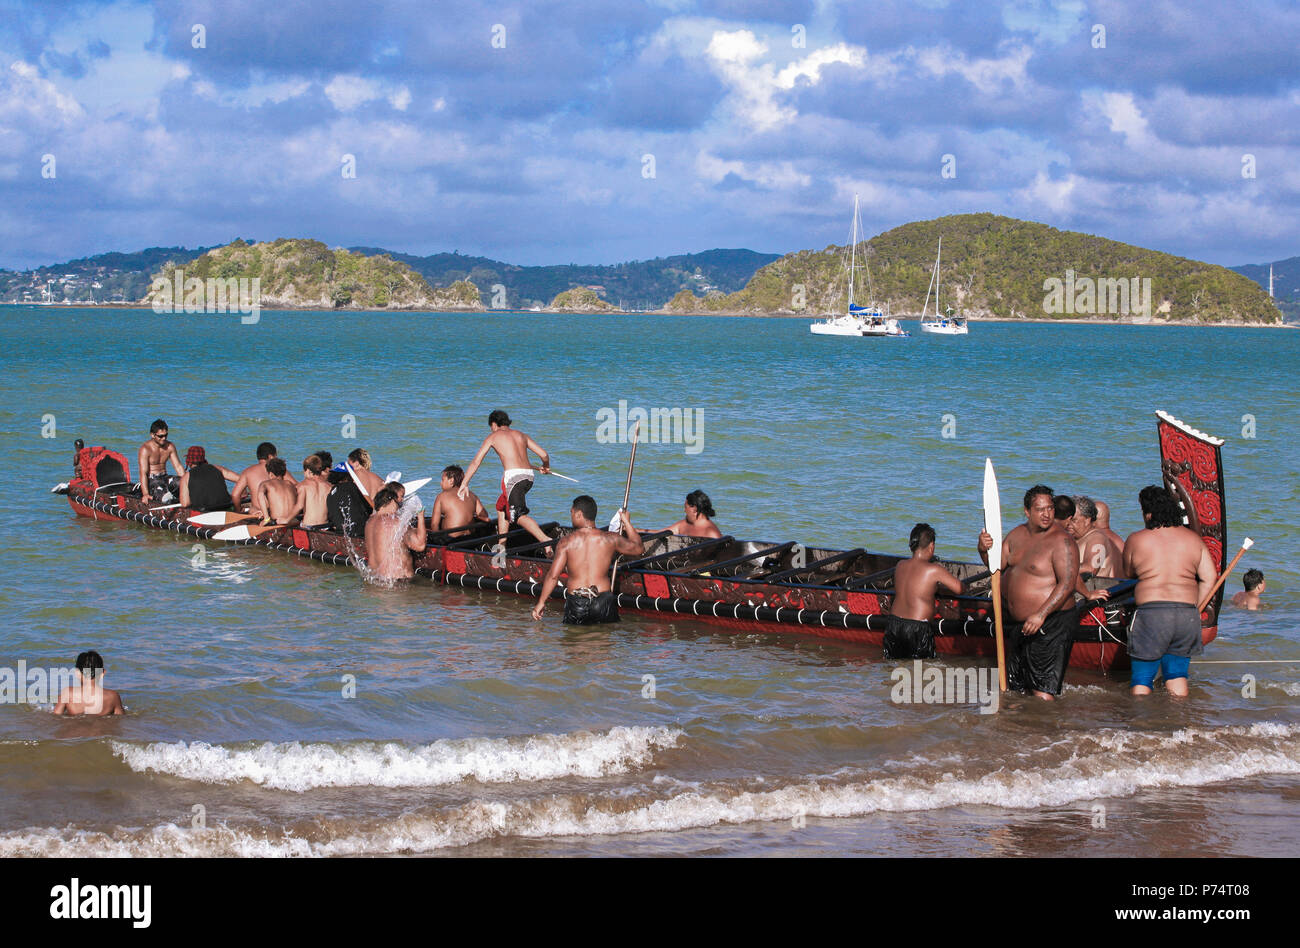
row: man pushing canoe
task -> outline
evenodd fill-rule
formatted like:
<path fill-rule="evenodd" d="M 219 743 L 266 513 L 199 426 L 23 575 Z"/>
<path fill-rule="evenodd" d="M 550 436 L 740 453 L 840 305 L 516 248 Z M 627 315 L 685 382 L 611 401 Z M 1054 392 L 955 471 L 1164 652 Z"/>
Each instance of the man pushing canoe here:
<path fill-rule="evenodd" d="M 538 601 L 532 611 L 533 619 L 540 619 L 547 601 L 563 573 L 568 573 L 568 590 L 565 600 L 564 623 L 585 624 L 612 622 L 618 620 L 617 595 L 611 588 L 610 573 L 615 555 L 641 556 L 644 551 L 643 540 L 631 523 L 627 510 L 620 511 L 622 535 L 595 528 L 597 507 L 593 498 L 582 494 L 572 502 L 571 517 L 574 529 L 558 543 L 555 558 L 543 582 Z"/>

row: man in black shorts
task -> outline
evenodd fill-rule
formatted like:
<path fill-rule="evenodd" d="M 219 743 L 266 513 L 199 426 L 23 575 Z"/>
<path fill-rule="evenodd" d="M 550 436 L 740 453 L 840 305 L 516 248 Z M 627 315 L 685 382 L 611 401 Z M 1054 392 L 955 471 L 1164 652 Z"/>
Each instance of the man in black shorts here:
<path fill-rule="evenodd" d="M 532 612 L 533 619 L 539 619 L 561 575 L 567 572 L 569 583 L 566 595 L 563 622 L 570 624 L 586 624 L 618 621 L 617 594 L 611 589 L 610 572 L 615 555 L 640 556 L 644 551 L 641 536 L 631 524 L 626 510 L 620 510 L 621 535 L 595 528 L 597 508 L 593 498 L 583 494 L 572 501 L 571 518 L 574 529 L 557 544 L 555 557 L 543 582 L 539 598 Z"/>
<path fill-rule="evenodd" d="M 930 621 L 936 610 L 936 589 L 941 586 L 953 595 L 962 593 L 962 583 L 935 560 L 935 532 L 927 523 L 917 523 L 911 532 L 908 543 L 913 556 L 896 564 L 894 575 L 894 594 L 886 621 L 886 630 L 883 642 L 884 657 L 890 659 L 923 659 L 935 657 L 933 626 Z"/>

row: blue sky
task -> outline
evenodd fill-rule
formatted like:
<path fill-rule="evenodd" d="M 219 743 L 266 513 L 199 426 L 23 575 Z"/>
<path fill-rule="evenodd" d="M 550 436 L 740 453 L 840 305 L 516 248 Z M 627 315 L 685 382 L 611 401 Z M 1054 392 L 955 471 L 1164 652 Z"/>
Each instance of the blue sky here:
<path fill-rule="evenodd" d="M 1300 255 L 1300 3 L 1208 0 L 944 2 L 736 2 L 583 3 L 186 0 L 163 3 L 0 3 L 0 267 L 27 267 L 105 251 L 297 236 L 418 253 L 455 250 L 521 263 L 610 263 L 726 246 L 780 252 L 846 242 L 853 195 L 859 193 L 867 233 L 947 214 L 990 210 L 1228 265 Z M 355 156 L 355 177 L 343 177 L 344 155 Z M 1256 176 L 1242 176 L 1248 154 Z"/>

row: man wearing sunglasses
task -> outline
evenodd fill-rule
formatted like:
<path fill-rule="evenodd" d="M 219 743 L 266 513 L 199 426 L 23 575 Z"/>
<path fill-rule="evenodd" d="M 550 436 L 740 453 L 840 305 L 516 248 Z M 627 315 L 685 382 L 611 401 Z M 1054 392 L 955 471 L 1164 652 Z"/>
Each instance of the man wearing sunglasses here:
<path fill-rule="evenodd" d="M 168 425 L 163 419 L 157 419 L 150 426 L 150 439 L 141 445 L 138 454 L 139 484 L 142 498 L 147 502 L 151 499 L 159 503 L 168 504 L 176 500 L 179 490 L 179 481 L 184 469 L 176 447 L 168 439 Z M 168 475 L 166 466 L 169 461 L 173 464 L 177 475 Z"/>

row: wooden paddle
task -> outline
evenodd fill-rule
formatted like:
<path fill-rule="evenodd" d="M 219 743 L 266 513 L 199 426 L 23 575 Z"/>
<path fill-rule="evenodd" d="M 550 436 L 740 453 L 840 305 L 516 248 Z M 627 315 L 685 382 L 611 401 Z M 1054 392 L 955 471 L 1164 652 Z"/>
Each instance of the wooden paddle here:
<path fill-rule="evenodd" d="M 621 514 L 628 509 L 630 494 L 630 488 L 633 472 L 639 435 L 640 420 L 638 419 L 634 431 L 628 471 L 625 486 L 624 500 L 619 512 L 615 516 L 621 518 Z M 611 588 L 614 589 L 614 581 L 616 577 L 618 565 L 618 558 L 616 558 L 611 576 Z M 621 533 L 622 525 L 620 521 L 619 526 Z"/>
<path fill-rule="evenodd" d="M 260 519 L 258 515 L 240 513 L 229 511 L 212 511 L 198 514 L 189 518 L 189 522 L 201 526 L 223 526 L 236 524 L 246 520 L 255 520 Z"/>
<path fill-rule="evenodd" d="M 995 473 L 990 458 L 986 458 L 983 495 L 985 530 L 993 538 L 993 544 L 988 553 L 988 562 L 992 577 L 992 595 L 1000 691 L 1006 691 L 1008 687 L 1007 680 L 1001 592 L 1001 578 L 1002 526 L 999 491 Z"/>
<path fill-rule="evenodd" d="M 271 524 L 267 525 L 240 525 L 231 527 L 214 534 L 212 539 L 226 541 L 239 541 L 256 539 L 266 533 L 285 528 L 291 526 L 284 524 Z"/>
<path fill-rule="evenodd" d="M 1223 573 L 1219 576 L 1211 589 L 1198 605 L 1197 609 L 1198 614 L 1204 611 L 1217 591 L 1236 566 L 1245 552 L 1253 546 L 1253 540 L 1247 536 L 1243 541 L 1241 548 Z"/>

